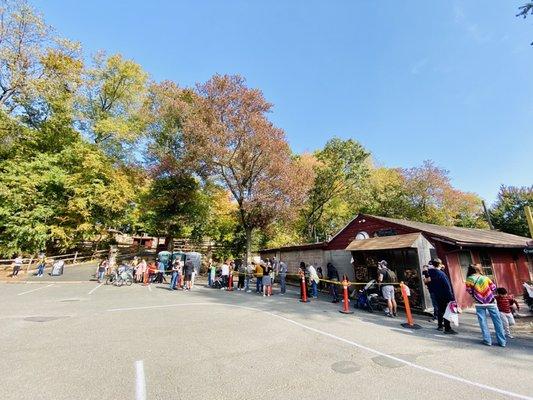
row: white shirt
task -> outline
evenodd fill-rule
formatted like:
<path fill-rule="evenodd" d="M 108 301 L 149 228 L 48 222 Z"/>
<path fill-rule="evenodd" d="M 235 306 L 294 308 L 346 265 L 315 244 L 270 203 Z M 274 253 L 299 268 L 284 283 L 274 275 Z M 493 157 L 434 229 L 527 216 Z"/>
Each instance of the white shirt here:
<path fill-rule="evenodd" d="M 223 264 L 221 270 L 221 274 L 225 276 L 229 276 L 229 266 L 227 264 Z"/>

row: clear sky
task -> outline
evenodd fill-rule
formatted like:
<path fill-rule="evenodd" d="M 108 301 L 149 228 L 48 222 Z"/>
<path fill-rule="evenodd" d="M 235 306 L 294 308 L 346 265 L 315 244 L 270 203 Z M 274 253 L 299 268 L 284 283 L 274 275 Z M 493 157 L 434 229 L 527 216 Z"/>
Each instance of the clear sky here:
<path fill-rule="evenodd" d="M 356 139 L 372 152 L 377 164 L 393 167 L 410 167 L 430 159 L 449 170 L 454 185 L 463 190 L 476 192 L 489 201 L 493 201 L 500 185 L 533 185 L 533 45 L 533 17 L 525 20 L 516 18 L 517 7 L 526 1 L 436 1 L 419 0 L 391 1 L 349 0 L 343 1 L 281 0 L 145 1 L 93 0 L 89 1 L 31 0 L 61 35 L 81 42 L 87 54 L 103 48 L 109 53 L 118 52 L 141 63 L 154 80 L 171 79 L 184 86 L 207 80 L 214 73 L 242 74 L 250 86 L 260 88 L 275 107 L 270 119 L 285 130 L 294 152 L 311 151 L 322 146 L 332 136 Z"/>

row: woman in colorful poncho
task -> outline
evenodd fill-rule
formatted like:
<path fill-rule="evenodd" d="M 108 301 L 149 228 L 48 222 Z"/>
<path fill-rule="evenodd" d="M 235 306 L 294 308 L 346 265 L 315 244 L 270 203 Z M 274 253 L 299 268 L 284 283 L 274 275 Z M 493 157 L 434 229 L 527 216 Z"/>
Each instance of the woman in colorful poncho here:
<path fill-rule="evenodd" d="M 488 327 L 487 320 L 487 313 L 491 317 L 496 333 L 498 344 L 502 347 L 506 347 L 506 337 L 502 321 L 499 313 L 494 295 L 497 286 L 488 277 L 484 275 L 481 266 L 471 264 L 468 269 L 466 283 L 466 289 L 472 296 L 474 300 L 476 312 L 482 333 L 484 345 L 492 346 L 492 341 L 491 334 Z"/>

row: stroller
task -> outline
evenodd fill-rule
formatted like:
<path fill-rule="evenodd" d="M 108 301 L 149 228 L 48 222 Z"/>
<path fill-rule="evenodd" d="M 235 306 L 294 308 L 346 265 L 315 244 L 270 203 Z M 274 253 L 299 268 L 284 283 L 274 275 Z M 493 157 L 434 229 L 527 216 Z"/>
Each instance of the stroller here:
<path fill-rule="evenodd" d="M 371 280 L 361 289 L 358 292 L 354 306 L 356 308 L 365 309 L 369 312 L 373 312 L 381 308 L 379 299 L 380 291 L 377 284 L 375 280 Z"/>
<path fill-rule="evenodd" d="M 223 288 L 223 284 L 222 280 L 221 271 L 217 270 L 213 281 L 211 287 L 215 289 L 219 289 Z"/>
<path fill-rule="evenodd" d="M 527 283 L 529 282 L 524 282 L 523 285 L 523 295 L 524 301 L 528 307 L 531 313 L 532 311 L 533 313 L 533 282 Z"/>

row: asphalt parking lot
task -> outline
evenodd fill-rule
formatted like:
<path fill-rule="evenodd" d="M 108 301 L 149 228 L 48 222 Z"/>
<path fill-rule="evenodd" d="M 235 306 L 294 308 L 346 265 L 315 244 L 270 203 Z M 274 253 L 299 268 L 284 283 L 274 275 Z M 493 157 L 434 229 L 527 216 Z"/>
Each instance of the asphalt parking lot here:
<path fill-rule="evenodd" d="M 533 399 L 533 341 L 526 335 L 511 341 L 507 348 L 481 346 L 475 331 L 465 331 L 457 337 L 443 336 L 427 322 L 420 331 L 403 330 L 399 320 L 361 312 L 351 315 L 340 314 L 337 307 L 324 300 L 303 304 L 297 301 L 297 292 L 265 298 L 252 293 L 216 291 L 198 283 L 192 292 L 169 291 L 165 285 L 119 287 L 100 285 L 95 282 L 57 281 L 44 279 L 38 283 L 0 284 L 0 348 L 3 361 L 0 365 L 0 399 L 272 399 L 282 397 L 288 399 L 405 399 L 449 399 L 466 398 L 489 399 Z"/>

